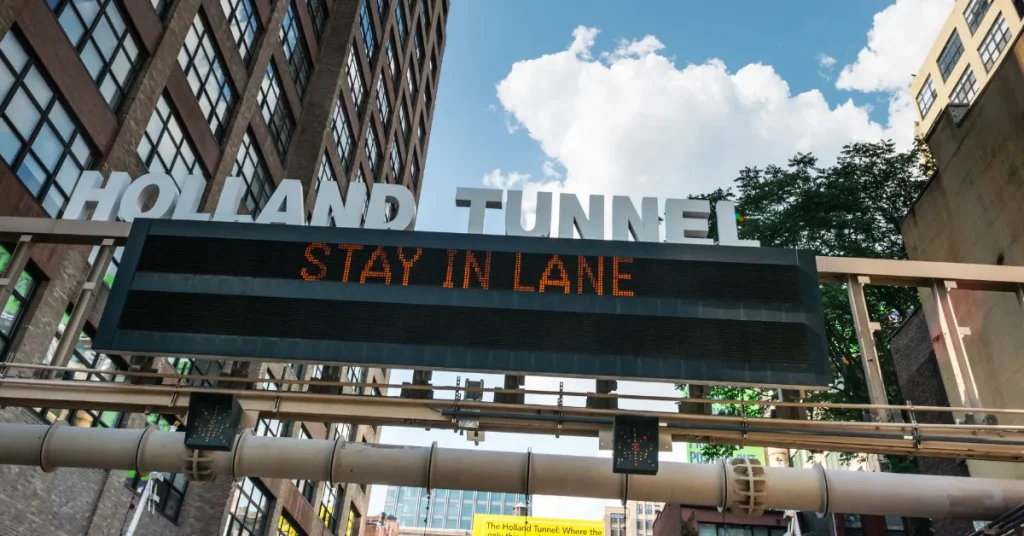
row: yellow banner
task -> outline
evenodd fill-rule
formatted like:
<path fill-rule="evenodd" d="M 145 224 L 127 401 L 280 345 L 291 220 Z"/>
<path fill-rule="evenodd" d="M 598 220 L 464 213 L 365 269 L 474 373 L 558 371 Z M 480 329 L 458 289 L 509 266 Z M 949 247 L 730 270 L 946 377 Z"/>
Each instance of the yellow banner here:
<path fill-rule="evenodd" d="M 605 528 L 603 520 L 583 520 L 542 518 L 532 517 L 476 514 L 474 517 L 473 536 L 605 536 Z"/>

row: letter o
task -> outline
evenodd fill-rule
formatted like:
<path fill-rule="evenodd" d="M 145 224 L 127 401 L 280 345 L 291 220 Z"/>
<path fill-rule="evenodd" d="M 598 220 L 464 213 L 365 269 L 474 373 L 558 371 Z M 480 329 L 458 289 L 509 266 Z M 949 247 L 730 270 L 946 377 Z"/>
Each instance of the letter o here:
<path fill-rule="evenodd" d="M 120 219 L 127 222 L 131 222 L 140 217 L 149 218 L 166 218 L 172 213 L 178 197 L 178 189 L 172 177 L 163 173 L 148 173 L 139 177 L 126 188 L 122 197 L 118 213 Z M 152 206 L 147 210 L 143 210 L 144 199 L 142 194 L 151 187 L 156 187 L 156 198 Z"/>

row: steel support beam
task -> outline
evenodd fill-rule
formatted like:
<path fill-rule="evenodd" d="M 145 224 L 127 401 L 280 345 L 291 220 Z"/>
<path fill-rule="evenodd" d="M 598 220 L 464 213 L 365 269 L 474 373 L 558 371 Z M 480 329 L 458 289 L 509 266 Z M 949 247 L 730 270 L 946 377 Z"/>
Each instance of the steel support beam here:
<path fill-rule="evenodd" d="M 879 329 L 878 324 L 871 321 L 864 293 L 864 285 L 871 283 L 870 278 L 863 276 L 856 276 L 850 275 L 846 280 L 851 310 L 857 334 L 862 363 L 867 384 L 869 397 L 871 404 L 880 406 L 887 405 L 887 399 L 885 387 L 874 338 L 875 331 Z M 890 422 L 889 411 L 872 410 L 873 419 L 877 422 Z"/>
<path fill-rule="evenodd" d="M 60 367 L 66 366 L 70 360 L 71 354 L 85 325 L 86 320 L 92 307 L 98 287 L 101 285 L 114 252 L 114 240 L 109 238 L 103 240 L 86 279 L 82 284 L 71 314 L 59 341 L 58 346 L 50 364 Z M 60 377 L 59 373 L 54 372 L 52 377 Z"/>
<path fill-rule="evenodd" d="M 17 284 L 30 258 L 34 244 L 32 234 L 24 234 L 19 236 L 13 252 L 4 269 L 0 271 L 0 309 L 5 307 Z M 3 377 L 3 371 L 0 371 L 0 377 Z"/>

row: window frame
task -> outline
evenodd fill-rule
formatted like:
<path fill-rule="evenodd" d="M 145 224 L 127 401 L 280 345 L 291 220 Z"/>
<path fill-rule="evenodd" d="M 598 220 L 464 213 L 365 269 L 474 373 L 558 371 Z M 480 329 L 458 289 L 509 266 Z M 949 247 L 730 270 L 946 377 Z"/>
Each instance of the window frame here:
<path fill-rule="evenodd" d="M 926 117 L 934 105 L 937 97 L 937 93 L 932 76 L 928 75 L 924 83 L 915 98 L 919 113 L 922 119 Z"/>
<path fill-rule="evenodd" d="M 58 218 L 62 215 L 83 171 L 92 168 L 100 156 L 78 120 L 72 113 L 43 65 L 17 29 L 13 28 L 0 39 L 0 69 L 8 71 L 12 78 L 11 84 L 0 97 L 0 128 L 8 131 L 18 142 L 11 158 L 6 157 L 7 147 L 0 147 L 0 160 L 6 162 L 20 184 L 50 217 Z M 16 117 L 7 111 L 15 108 L 23 110 L 29 105 L 36 117 L 26 122 L 24 116 Z M 22 64 L 17 67 L 7 49 L 12 42 L 21 56 Z M 56 155 L 43 153 L 52 142 L 60 145 Z M 44 99 L 40 92 L 44 89 L 50 93 Z M 24 134 L 18 124 L 30 132 Z M 47 167 L 48 160 L 53 162 Z"/>
<path fill-rule="evenodd" d="M 358 20 L 360 28 L 360 33 L 368 61 L 372 64 L 373 57 L 378 45 L 374 23 L 368 7 L 368 0 L 363 0 L 358 15 Z"/>
<path fill-rule="evenodd" d="M 979 55 L 986 72 L 990 72 L 1002 56 L 1002 52 L 1009 46 L 1012 36 L 1005 16 L 1000 12 L 989 29 L 978 48 Z"/>
<path fill-rule="evenodd" d="M 318 510 L 318 517 L 327 529 L 334 532 L 337 528 L 344 497 L 344 492 L 342 488 L 342 484 L 327 481 L 321 498 Z M 327 504 L 328 499 L 334 504 Z"/>
<path fill-rule="evenodd" d="M 313 67 L 311 56 L 305 40 L 297 8 L 294 0 L 290 0 L 279 33 L 283 52 L 289 67 L 289 71 L 301 102 L 304 97 L 310 81 Z"/>
<path fill-rule="evenodd" d="M 336 153 L 342 165 L 342 169 L 343 173 L 347 174 L 355 158 L 356 143 L 351 124 L 343 101 L 339 98 L 336 103 L 335 110 L 331 123 L 331 130 Z"/>
<path fill-rule="evenodd" d="M 257 97 L 257 103 L 271 138 L 281 162 L 284 162 L 294 134 L 295 126 L 295 119 L 282 85 L 280 76 L 273 61 L 270 61 L 261 83 Z M 268 100 L 272 93 L 274 98 L 274 105 L 270 104 Z"/>
<path fill-rule="evenodd" d="M 366 97 L 367 89 L 365 80 L 356 50 L 356 46 L 351 46 L 346 61 L 346 78 L 349 88 L 349 92 L 353 103 L 358 114 L 360 115 L 366 102 Z"/>
<path fill-rule="evenodd" d="M 952 33 L 944 45 L 936 61 L 944 83 L 949 77 L 955 69 L 964 52 L 964 46 L 957 29 L 954 29 Z"/>
<path fill-rule="evenodd" d="M 398 144 L 397 140 L 394 140 L 391 145 L 389 157 L 389 161 L 394 178 L 396 183 L 401 184 L 402 182 L 402 175 L 404 163 Z"/>
<path fill-rule="evenodd" d="M 306 0 L 307 8 L 313 28 L 314 36 L 319 43 L 322 39 L 326 21 L 329 16 L 328 9 L 323 0 Z"/>
<path fill-rule="evenodd" d="M 254 219 L 259 215 L 269 200 L 274 190 L 274 182 L 266 163 L 265 158 L 257 143 L 254 142 L 255 137 L 248 128 L 243 135 L 235 161 L 232 165 L 231 176 L 240 176 L 245 183 L 246 187 L 242 197 L 242 202 Z M 247 176 L 243 171 L 252 168 L 251 176 Z"/>
<path fill-rule="evenodd" d="M 263 32 L 263 25 L 252 0 L 219 0 L 238 53 L 247 70 L 252 66 L 256 42 L 260 39 Z M 244 7 L 248 15 L 239 12 L 239 7 Z M 245 17 L 244 24 L 241 17 Z"/>
<path fill-rule="evenodd" d="M 180 191 L 184 177 L 189 174 L 206 174 L 205 167 L 190 136 L 185 128 L 184 123 L 168 94 L 164 92 L 160 96 L 143 132 L 136 153 L 148 171 L 165 173 L 171 176 Z M 165 166 L 159 149 L 164 136 L 168 136 L 175 145 L 175 158 L 170 168 Z M 176 171 L 176 162 L 187 160 L 182 152 L 183 148 L 187 148 L 194 162 L 191 166 L 185 165 L 185 171 Z M 155 117 L 160 120 L 159 135 L 154 141 L 151 136 L 151 129 Z M 146 142 L 150 145 L 150 155 L 144 156 L 140 150 Z M 161 105 L 167 109 L 167 115 L 166 119 L 162 117 Z M 174 132 L 178 132 L 181 137 L 181 142 L 174 140 Z M 159 162 L 161 167 L 153 169 L 154 162 Z M 174 128 L 169 127 L 173 122 Z"/>
<path fill-rule="evenodd" d="M 146 57 L 146 50 L 140 45 L 141 39 L 137 34 L 134 25 L 130 23 L 118 0 L 94 0 L 97 6 L 93 20 L 86 25 L 85 20 L 76 2 L 72 0 L 49 0 L 47 3 L 72 46 L 78 55 L 101 95 L 103 94 L 102 86 L 105 80 L 113 80 L 115 93 L 111 97 L 103 96 L 110 110 L 117 113 L 134 82 Z M 114 31 L 114 47 L 109 60 L 105 58 L 99 43 L 95 38 L 97 29 L 104 19 L 108 28 Z M 128 70 L 124 80 L 120 82 L 112 69 L 123 51 L 128 60 Z M 97 73 L 93 74 L 83 55 L 90 45 L 100 52 L 94 56 L 101 64 Z M 80 31 L 76 43 L 65 26 L 65 16 L 70 13 L 75 19 L 75 23 L 79 25 Z M 122 29 L 118 30 L 110 14 L 112 10 L 120 20 Z M 129 50 L 128 44 L 135 49 L 134 58 Z"/>
<path fill-rule="evenodd" d="M 368 123 L 366 131 L 364 151 L 367 161 L 370 166 L 371 176 L 372 174 L 374 183 L 380 175 L 380 164 L 383 157 L 381 148 L 375 132 L 373 120 L 366 122 Z"/>
<path fill-rule="evenodd" d="M 972 35 L 976 33 L 992 5 L 992 0 L 969 0 L 963 12 L 963 16 L 968 27 Z"/>
<path fill-rule="evenodd" d="M 28 310 L 31 306 L 41 283 L 45 282 L 45 277 L 30 260 L 19 275 L 18 280 L 7 302 L 0 311 L 0 315 L 4 314 L 9 304 L 16 299 L 20 304 L 18 310 L 10 324 L 9 333 L 6 335 L 0 330 L 0 363 L 5 363 L 12 354 L 15 341 L 17 337 Z M 0 274 L 13 257 L 13 249 L 6 244 L 0 242 Z M 23 277 L 28 280 L 27 293 L 21 290 Z"/>
<path fill-rule="evenodd" d="M 301 527 L 288 512 L 282 509 L 276 529 L 276 536 L 306 536 L 306 534 Z"/>
<path fill-rule="evenodd" d="M 979 84 L 972 67 L 969 64 L 950 92 L 949 102 L 953 105 L 970 105 L 979 92 Z M 961 94 L 966 97 L 966 101 L 959 100 L 957 96 Z M 970 79 L 970 87 L 966 86 Z"/>
<path fill-rule="evenodd" d="M 268 521 L 273 511 L 273 503 L 275 498 L 259 478 L 245 477 L 234 485 L 229 503 L 226 522 L 223 533 L 227 533 L 237 524 L 238 533 L 253 536 L 262 536 L 266 532 Z M 246 523 L 239 517 L 241 513 L 237 511 L 240 500 L 244 494 L 247 506 L 255 505 L 257 514 L 254 525 L 254 530 L 246 529 Z M 254 500 L 254 492 L 259 492 L 259 498 Z M 247 482 L 250 486 L 250 490 L 246 491 Z M 249 507 L 246 511 L 252 511 Z"/>
<path fill-rule="evenodd" d="M 231 81 L 225 61 L 213 35 L 213 30 L 204 12 L 201 8 L 196 14 L 187 31 L 185 39 L 177 57 L 179 66 L 215 139 L 222 142 L 227 129 L 227 122 L 230 118 L 238 99 L 236 91 Z M 190 47 L 190 38 L 193 32 L 197 34 L 195 48 Z M 217 87 L 214 96 L 209 92 L 211 79 Z M 205 56 L 206 62 L 196 62 L 201 52 Z M 200 73 L 200 64 L 207 66 L 205 73 Z M 204 106 L 209 108 L 203 111 Z"/>
<path fill-rule="evenodd" d="M 383 77 L 379 77 L 376 89 L 375 94 L 379 117 L 382 127 L 386 130 L 390 123 L 392 113 L 389 99 L 389 95 Z"/>

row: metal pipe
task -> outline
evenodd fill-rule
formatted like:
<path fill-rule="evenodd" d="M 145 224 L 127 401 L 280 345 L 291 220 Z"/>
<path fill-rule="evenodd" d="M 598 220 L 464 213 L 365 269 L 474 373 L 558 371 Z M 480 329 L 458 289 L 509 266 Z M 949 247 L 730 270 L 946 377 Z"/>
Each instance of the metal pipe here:
<path fill-rule="evenodd" d="M 184 432 L 163 432 L 154 427 L 122 430 L 0 423 L 0 464 L 33 465 L 48 471 L 61 467 L 83 467 L 225 476 L 235 478 L 246 476 L 453 489 L 669 502 L 712 507 L 741 507 L 745 471 L 754 470 L 764 479 L 764 495 L 757 498 L 763 508 L 851 514 L 992 519 L 1024 502 L 1024 481 L 1009 480 L 787 468 L 662 462 L 657 476 L 627 476 L 611 473 L 608 458 L 385 445 L 318 440 L 240 435 L 230 452 L 192 452 L 184 446 Z"/>

